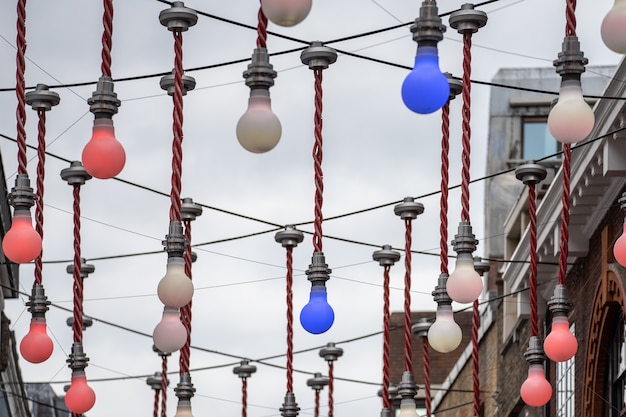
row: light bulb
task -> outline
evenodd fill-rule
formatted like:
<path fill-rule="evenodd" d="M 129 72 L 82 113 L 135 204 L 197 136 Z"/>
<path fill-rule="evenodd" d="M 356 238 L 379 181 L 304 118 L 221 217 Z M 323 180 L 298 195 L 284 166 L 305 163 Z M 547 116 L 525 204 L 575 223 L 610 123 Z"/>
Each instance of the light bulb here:
<path fill-rule="evenodd" d="M 626 0 L 615 0 L 613 8 L 610 10 L 604 18 L 601 25 L 601 37 L 606 46 L 613 51 L 622 54 L 626 54 Z"/>
<path fill-rule="evenodd" d="M 327 301 L 327 294 L 326 287 L 322 285 L 313 285 L 311 289 L 309 302 L 302 308 L 300 315 L 300 321 L 304 329 L 311 334 L 320 334 L 325 332 L 330 329 L 334 321 L 334 311 Z"/>
<path fill-rule="evenodd" d="M 552 322 L 551 330 L 545 339 L 544 344 L 544 350 L 547 357 L 556 362 L 564 362 L 572 358 L 575 354 L 578 347 L 578 343 L 574 335 L 570 332 L 568 320 L 566 316 L 554 316 Z"/>
<path fill-rule="evenodd" d="M 176 413 L 174 417 L 193 417 L 191 406 L 190 404 L 180 404 L 180 401 L 177 406 Z"/>
<path fill-rule="evenodd" d="M 400 411 L 397 417 L 420 417 L 419 413 L 417 413 L 415 400 L 411 398 L 402 398 L 400 405 Z"/>
<path fill-rule="evenodd" d="M 160 281 L 158 285 L 157 292 L 159 298 L 164 305 L 178 308 L 186 306 L 192 299 L 194 289 L 192 281 L 185 273 L 185 263 L 183 257 L 169 257 L 167 261 L 166 274 Z"/>
<path fill-rule="evenodd" d="M 51 356 L 54 347 L 53 342 L 47 333 L 46 326 L 46 321 L 45 317 L 32 317 L 30 324 L 29 332 L 25 335 L 20 344 L 20 353 L 24 359 L 31 363 L 40 363 L 45 361 Z"/>
<path fill-rule="evenodd" d="M 21 264 L 30 262 L 39 256 L 42 250 L 42 240 L 40 235 L 35 230 L 32 225 L 30 210 L 26 209 L 16 209 L 13 216 L 11 228 L 4 237 L 2 244 L 2 248 L 6 257 L 13 262 Z"/>
<path fill-rule="evenodd" d="M 85 169 L 91 176 L 101 179 L 107 179 L 112 178 L 119 174 L 124 167 L 126 158 L 124 149 L 120 142 L 117 141 L 114 132 L 113 120 L 108 118 L 98 118 L 94 120 L 92 136 L 90 140 L 85 146 L 82 153 L 82 162 Z"/>
<path fill-rule="evenodd" d="M 312 0 L 262 0 L 261 3 L 262 10 L 265 16 L 273 23 L 282 26 L 291 27 L 301 22 L 306 18 L 310 11 L 312 6 Z"/>
<path fill-rule="evenodd" d="M 614 245 L 613 249 L 613 253 L 616 260 L 621 266 L 626 267 L 626 219 L 625 221 L 622 235 L 618 238 Z"/>
<path fill-rule="evenodd" d="M 239 120 L 236 128 L 236 132 L 239 143 L 247 150 L 254 153 L 263 153 L 272 150 L 278 143 L 280 139 L 282 130 L 280 122 L 276 115 L 271 111 L 271 101 L 269 91 L 264 89 L 251 89 L 247 110 Z"/>
<path fill-rule="evenodd" d="M 70 387 L 65 396 L 65 404 L 70 411 L 75 414 L 82 414 L 90 410 L 94 406 L 96 398 L 94 390 L 88 385 L 84 371 L 74 371 L 72 374 Z"/>
<path fill-rule="evenodd" d="M 177 308 L 165 306 L 163 313 L 162 320 L 158 323 L 153 332 L 153 341 L 157 349 L 162 352 L 169 353 L 176 351 L 183 347 L 187 340 L 187 331 L 180 319 L 179 309 Z"/>
<path fill-rule="evenodd" d="M 553 137 L 558 141 L 567 144 L 572 144 L 577 143 L 583 140 L 590 134 L 595 122 L 595 117 L 592 109 L 583 99 L 580 81 L 576 80 L 564 80 L 561 84 L 558 100 L 556 104 L 549 113 L 547 122 L 549 130 Z"/>
<path fill-rule="evenodd" d="M 450 92 L 449 81 L 439 68 L 439 63 L 437 47 L 433 46 L 418 46 L 413 70 L 407 75 L 402 85 L 402 98 L 404 103 L 411 111 L 421 114 L 427 114 L 432 113 L 438 110 L 448 101 Z"/>
<path fill-rule="evenodd" d="M 462 339 L 462 333 L 461 329 L 454 319 L 451 305 L 444 304 L 437 307 L 435 322 L 431 325 L 428 331 L 428 342 L 433 349 L 441 353 L 448 353 L 456 349 L 459 345 Z"/>
<path fill-rule="evenodd" d="M 530 364 L 528 372 L 528 377 L 522 385 L 520 391 L 521 398 L 528 406 L 539 407 L 545 405 L 550 399 L 552 395 L 552 387 L 545 377 L 545 373 L 543 364 Z"/>
<path fill-rule="evenodd" d="M 454 272 L 449 277 L 446 284 L 446 290 L 451 299 L 460 303 L 470 303 L 477 299 L 482 292 L 483 285 L 481 276 L 475 271 L 473 258 L 470 253 L 462 252 L 457 255 L 457 258 Z"/>

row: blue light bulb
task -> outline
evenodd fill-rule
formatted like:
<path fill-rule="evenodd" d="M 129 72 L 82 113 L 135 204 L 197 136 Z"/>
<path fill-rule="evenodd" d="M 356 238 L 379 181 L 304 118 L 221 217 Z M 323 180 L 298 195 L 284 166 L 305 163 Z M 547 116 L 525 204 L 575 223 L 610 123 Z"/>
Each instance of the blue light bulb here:
<path fill-rule="evenodd" d="M 330 329 L 334 321 L 334 311 L 327 301 L 327 296 L 326 287 L 322 285 L 313 285 L 311 289 L 309 302 L 303 308 L 300 314 L 300 321 L 304 329 L 311 334 L 320 334 L 325 332 Z"/>
<path fill-rule="evenodd" d="M 404 103 L 411 111 L 421 114 L 430 114 L 440 109 L 449 100 L 450 88 L 448 80 L 439 67 L 438 52 L 436 46 L 420 46 L 417 50 L 414 67 L 412 71 L 407 75 L 402 85 L 402 98 Z"/>

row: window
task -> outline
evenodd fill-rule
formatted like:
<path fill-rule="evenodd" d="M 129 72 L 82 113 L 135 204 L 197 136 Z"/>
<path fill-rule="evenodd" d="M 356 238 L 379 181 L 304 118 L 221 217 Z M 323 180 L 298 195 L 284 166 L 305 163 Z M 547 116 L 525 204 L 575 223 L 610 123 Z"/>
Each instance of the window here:
<path fill-rule="evenodd" d="M 575 356 L 569 360 L 565 362 L 556 363 L 556 417 L 570 417 L 575 415 L 575 398 L 574 394 L 575 384 Z M 575 335 L 575 326 L 573 323 L 570 327 L 570 332 Z"/>
<path fill-rule="evenodd" d="M 547 118 L 543 117 L 528 117 L 523 119 L 522 144 L 522 159 L 527 160 L 537 160 L 556 153 L 560 151 L 560 143 L 553 138 L 548 129 L 547 124 Z"/>
<path fill-rule="evenodd" d="M 605 379 L 605 404 L 603 417 L 618 417 L 626 414 L 625 404 L 626 376 L 626 343 L 624 343 L 625 329 L 624 317 L 622 313 L 610 339 L 610 344 L 608 348 L 607 363 Z"/>

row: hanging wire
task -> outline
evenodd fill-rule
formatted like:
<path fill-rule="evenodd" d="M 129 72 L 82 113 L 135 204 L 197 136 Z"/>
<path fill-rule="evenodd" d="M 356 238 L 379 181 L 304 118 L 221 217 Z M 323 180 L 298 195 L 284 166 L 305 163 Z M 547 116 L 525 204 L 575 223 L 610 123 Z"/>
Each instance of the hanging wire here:
<path fill-rule="evenodd" d="M 26 123 L 25 98 L 25 81 L 24 77 L 25 71 L 26 35 L 26 0 L 18 0 L 17 5 L 17 31 L 16 48 L 17 52 L 16 57 L 16 93 L 17 101 L 16 118 L 17 122 L 18 174 L 27 174 L 27 155 L 25 123 Z"/>
<path fill-rule="evenodd" d="M 81 221 L 80 198 L 80 191 L 82 184 L 78 183 L 73 185 L 73 219 L 74 227 L 73 231 L 74 245 L 73 274 L 73 291 L 74 297 L 73 308 L 73 339 L 74 343 L 82 343 L 83 337 L 83 302 L 84 298 L 83 289 L 83 279 L 81 275 L 81 267 L 82 263 L 81 256 Z"/>
<path fill-rule="evenodd" d="M 185 343 L 180 350 L 180 357 L 179 362 L 180 370 L 179 374 L 189 373 L 190 358 L 191 336 L 192 310 L 192 301 L 190 300 L 188 304 L 182 307 L 180 311 L 181 320 L 187 331 L 187 338 Z M 191 279 L 192 279 L 192 248 L 190 244 L 188 244 L 184 253 L 185 269 L 185 275 Z M 184 230 L 186 242 L 191 242 L 192 233 L 191 224 L 191 220 L 184 220 Z"/>
<path fill-rule="evenodd" d="M 257 48 L 266 48 L 267 32 L 267 28 L 268 20 L 266 16 L 265 16 L 261 7 L 259 7 L 258 15 L 257 34 L 257 40 L 256 42 Z"/>
<path fill-rule="evenodd" d="M 167 376 L 168 362 L 168 358 L 169 354 L 163 352 L 159 352 L 162 359 L 161 376 L 162 374 L 161 383 L 161 417 L 167 417 L 167 391 L 168 381 Z"/>
<path fill-rule="evenodd" d="M 448 100 L 442 108 L 442 130 L 441 153 L 441 184 L 440 189 L 441 193 L 440 198 L 440 274 L 448 274 L 448 201 L 449 179 L 449 134 L 450 136 L 449 125 L 450 101 Z"/>
<path fill-rule="evenodd" d="M 334 417 L 334 361 L 328 361 L 328 417 Z"/>
<path fill-rule="evenodd" d="M 323 198 L 323 191 L 324 187 L 323 180 L 322 162 L 323 158 L 322 147 L 323 143 L 322 130 L 323 125 L 322 112 L 323 107 L 322 103 L 323 93 L 322 87 L 323 71 L 321 68 L 314 68 L 315 84 L 315 102 L 314 125 L 314 131 L 315 141 L 313 150 L 315 191 L 314 208 L 314 225 L 313 246 L 315 252 L 322 252 L 322 228 L 323 216 L 322 212 Z"/>
<path fill-rule="evenodd" d="M 247 378 L 242 378 L 242 417 L 247 417 Z"/>
<path fill-rule="evenodd" d="M 111 56 L 112 42 L 113 20 L 113 0 L 103 0 L 104 9 L 103 18 L 103 24 L 102 47 L 101 56 L 102 60 L 101 67 L 102 77 L 111 77 Z"/>
<path fill-rule="evenodd" d="M 184 87 L 183 80 L 183 47 L 182 30 L 175 27 L 172 31 L 175 43 L 174 44 L 175 55 L 174 68 L 174 84 L 173 101 L 174 105 L 173 110 L 173 128 L 172 161 L 171 191 L 170 196 L 171 202 L 170 215 L 170 221 L 181 221 L 181 203 L 182 173 L 182 156 L 183 151 L 182 147 L 183 137 L 183 91 Z"/>
<path fill-rule="evenodd" d="M 391 402 L 389 397 L 390 375 L 390 305 L 390 265 L 384 265 L 383 297 L 384 301 L 383 306 L 383 379 L 382 394 L 383 408 L 391 410 Z"/>
<path fill-rule="evenodd" d="M 286 392 L 293 392 L 293 357 L 294 353 L 293 338 L 293 293 L 292 289 L 293 285 L 293 247 L 289 246 L 286 249 L 286 301 L 287 311 L 286 315 L 287 319 L 287 338 L 286 345 L 287 343 L 286 366 Z"/>
<path fill-rule="evenodd" d="M 44 190 L 45 168 L 46 146 L 45 140 L 46 130 L 46 111 L 41 109 L 37 110 L 38 118 L 38 144 L 37 149 L 38 161 L 37 166 L 35 212 L 35 230 L 40 235 L 43 241 L 44 231 Z M 42 260 L 43 250 L 35 260 L 34 279 L 34 283 L 41 285 L 43 281 L 42 268 L 43 270 L 43 262 Z"/>
<path fill-rule="evenodd" d="M 408 218 L 404 220 L 405 226 L 405 264 L 404 287 L 404 362 L 405 366 L 404 370 L 413 373 L 412 356 L 412 343 L 411 320 L 411 273 L 412 255 L 411 251 L 412 241 L 412 218 Z"/>
<path fill-rule="evenodd" d="M 423 360 L 424 382 L 424 395 L 425 401 L 426 417 L 431 417 L 432 407 L 431 391 L 430 370 L 430 362 L 429 347 L 428 336 L 422 337 Z"/>
<path fill-rule="evenodd" d="M 470 193 L 469 188 L 470 178 L 471 128 L 470 124 L 471 114 L 471 56 L 472 34 L 470 31 L 463 31 L 463 60 L 462 93 L 463 100 L 462 113 L 462 148 L 461 201 L 462 208 L 461 217 L 461 221 L 470 222 Z"/>
<path fill-rule="evenodd" d="M 529 239 L 530 261 L 529 270 L 530 268 L 529 287 L 530 287 L 529 294 L 530 308 L 531 336 L 539 336 L 538 323 L 537 302 L 537 263 L 538 259 L 537 254 L 537 220 L 536 189 L 534 183 L 528 183 L 529 220 Z"/>

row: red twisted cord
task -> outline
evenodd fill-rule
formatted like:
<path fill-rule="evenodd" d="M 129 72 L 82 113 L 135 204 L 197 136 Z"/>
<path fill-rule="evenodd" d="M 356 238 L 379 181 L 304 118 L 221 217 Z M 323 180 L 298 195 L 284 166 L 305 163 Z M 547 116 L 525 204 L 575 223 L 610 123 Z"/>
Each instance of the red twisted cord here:
<path fill-rule="evenodd" d="M 405 220 L 405 256 L 404 297 L 404 344 L 405 366 L 405 371 L 413 372 L 412 359 L 412 343 L 411 320 L 411 296 L 410 292 L 411 288 L 411 270 L 412 256 L 411 252 L 412 240 L 412 221 L 410 218 Z"/>
<path fill-rule="evenodd" d="M 472 368 L 473 390 L 474 395 L 473 400 L 474 416 L 480 416 L 480 391 L 479 368 L 479 349 L 478 332 L 480 324 L 480 318 L 479 305 L 477 300 L 474 300 L 473 305 L 472 328 Z"/>
<path fill-rule="evenodd" d="M 462 152 L 462 167 L 461 190 L 461 202 L 462 206 L 461 221 L 470 222 L 470 193 L 469 189 L 470 179 L 470 160 L 471 144 L 470 146 L 471 132 L 470 122 L 471 116 L 471 57 L 472 35 L 470 31 L 463 32 L 463 61 L 462 94 L 463 99 L 462 116 L 462 143 L 463 147 Z"/>
<path fill-rule="evenodd" d="M 567 144 L 563 144 L 563 151 L 562 176 L 562 195 L 561 200 L 562 204 L 561 221 L 560 234 L 561 232 L 558 281 L 558 284 L 565 285 L 566 279 L 567 265 L 568 249 L 569 231 L 568 229 L 570 217 L 570 186 L 571 164 L 571 145 Z"/>
<path fill-rule="evenodd" d="M 287 271 L 286 276 L 286 296 L 287 314 L 286 312 L 287 320 L 287 353 L 286 357 L 287 362 L 286 366 L 287 386 L 286 385 L 287 392 L 293 392 L 293 352 L 294 348 L 293 343 L 293 294 L 292 290 L 293 282 L 293 255 L 292 257 L 293 247 L 286 247 L 286 267 Z"/>
<path fill-rule="evenodd" d="M 26 36 L 26 0 L 18 0 L 17 5 L 17 31 L 16 48 L 17 52 L 16 57 L 16 93 L 17 101 L 16 118 L 17 122 L 18 174 L 27 174 L 27 153 L 25 123 L 26 123 L 25 98 L 25 82 L 24 78 L 25 70 Z"/>
<path fill-rule="evenodd" d="M 390 298 L 390 266 L 385 266 L 384 269 L 383 295 L 384 300 L 383 309 L 383 325 L 384 329 L 383 334 L 383 381 L 382 392 L 383 408 L 391 410 L 391 402 L 389 398 L 390 372 Z"/>
<path fill-rule="evenodd" d="M 170 221 L 181 221 L 181 201 L 180 197 L 182 185 L 182 157 L 183 152 L 182 148 L 183 136 L 183 91 L 184 87 L 183 80 L 183 64 L 182 59 L 183 51 L 182 47 L 183 41 L 181 31 L 178 29 L 173 31 L 175 43 L 174 84 L 173 103 L 174 103 L 173 114 L 173 130 L 172 157 L 171 198 Z"/>
<path fill-rule="evenodd" d="M 260 6 L 258 13 L 257 37 L 256 43 L 257 48 L 266 48 L 267 33 L 267 29 L 268 19 L 264 14 Z"/>
<path fill-rule="evenodd" d="M 158 410 L 159 404 L 160 390 L 156 389 L 155 391 L 153 407 L 153 417 L 158 417 Z"/>
<path fill-rule="evenodd" d="M 333 417 L 334 413 L 334 401 L 333 397 L 334 389 L 334 365 L 333 361 L 328 361 L 329 367 L 329 375 L 328 388 L 329 392 L 328 399 L 328 417 Z"/>
<path fill-rule="evenodd" d="M 167 374 L 168 362 L 167 355 L 163 354 L 162 357 L 162 367 L 161 374 L 162 372 L 161 387 L 161 417 L 167 417 L 166 411 L 167 409 Z"/>
<path fill-rule="evenodd" d="M 320 392 L 319 390 L 315 390 L 315 400 L 314 413 L 314 417 L 319 417 L 320 401 Z"/>
<path fill-rule="evenodd" d="M 43 110 L 38 110 L 37 113 L 39 118 L 38 127 L 38 145 L 37 150 L 38 160 L 37 169 L 36 188 L 35 213 L 36 231 L 41 237 L 43 240 L 44 232 L 43 227 L 44 223 L 43 204 L 44 192 L 45 166 L 46 146 L 45 142 L 46 128 L 46 112 Z M 41 252 L 35 260 L 34 280 L 36 284 L 42 284 L 42 271 L 43 265 Z"/>
<path fill-rule="evenodd" d="M 529 293 L 531 314 L 530 318 L 531 324 L 531 336 L 538 336 L 539 334 L 538 326 L 537 299 L 537 266 L 538 262 L 537 255 L 537 217 L 536 213 L 537 209 L 536 200 L 536 191 L 534 183 L 528 183 L 529 215 L 529 223 L 530 269 L 529 283 L 530 287 Z"/>
<path fill-rule="evenodd" d="M 180 374 L 189 373 L 190 357 L 191 335 L 192 307 L 192 300 L 188 304 L 180 309 L 182 322 L 187 331 L 187 339 L 180 351 L 180 357 L 179 361 L 180 365 Z M 192 280 L 192 254 L 191 245 L 187 245 L 184 255 L 185 267 L 185 274 Z M 186 219 L 184 223 L 185 237 L 186 241 L 190 243 L 191 241 L 191 221 Z"/>
<path fill-rule="evenodd" d="M 113 0 L 103 0 L 104 7 L 103 22 L 102 49 L 101 55 L 102 61 L 101 67 L 102 75 L 103 76 L 111 77 L 111 56 L 112 42 L 113 20 Z"/>
<path fill-rule="evenodd" d="M 247 417 L 247 378 L 242 378 L 242 417 Z"/>
<path fill-rule="evenodd" d="M 566 0 L 566 36 L 576 36 L 576 18 L 575 14 L 576 4 L 576 0 Z"/>
<path fill-rule="evenodd" d="M 432 408 L 431 395 L 430 367 L 429 343 L 427 337 L 422 337 L 423 343 L 423 356 L 424 378 L 425 405 L 426 411 L 426 417 L 430 417 Z"/>
<path fill-rule="evenodd" d="M 314 215 L 315 213 L 314 227 L 313 244 L 315 252 L 322 252 L 322 225 L 323 217 L 322 213 L 323 197 L 323 190 L 324 186 L 323 181 L 322 161 L 323 157 L 322 152 L 322 146 L 323 142 L 322 133 L 322 69 L 318 68 L 314 70 L 315 80 L 315 100 L 314 129 L 315 142 L 313 150 L 314 168 L 315 174 L 314 178 L 315 184 L 315 200 Z"/>
<path fill-rule="evenodd" d="M 450 107 L 448 101 L 442 108 L 442 130 L 441 153 L 441 169 L 440 222 L 440 270 L 441 274 L 448 274 L 448 198 L 449 176 L 449 119 Z"/>
<path fill-rule="evenodd" d="M 81 237 L 80 232 L 81 228 L 80 211 L 80 184 L 73 185 L 73 194 L 74 204 L 73 202 L 74 244 L 73 273 L 73 293 L 74 291 L 73 314 L 74 319 L 73 326 L 73 339 L 74 343 L 82 343 L 83 337 L 83 280 L 81 276 Z"/>

